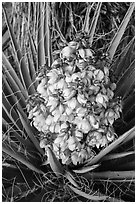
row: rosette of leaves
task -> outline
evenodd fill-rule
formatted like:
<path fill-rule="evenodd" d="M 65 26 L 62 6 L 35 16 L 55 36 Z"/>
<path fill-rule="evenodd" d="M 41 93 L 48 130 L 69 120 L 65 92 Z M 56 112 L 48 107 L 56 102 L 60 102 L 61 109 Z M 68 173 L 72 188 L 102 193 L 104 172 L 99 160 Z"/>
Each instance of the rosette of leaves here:
<path fill-rule="evenodd" d="M 102 11 L 103 3 L 89 3 L 86 8 L 85 3 L 81 6 L 84 16 L 79 24 L 74 13 L 75 3 L 65 7 L 68 13 L 72 31 L 70 37 L 72 41 L 72 35 L 74 41 L 67 42 L 61 31 L 58 17 L 55 11 L 56 7 L 54 3 L 38 3 L 32 2 L 28 3 L 14 3 L 12 9 L 13 18 L 9 20 L 5 9 L 3 10 L 6 22 L 3 28 L 3 37 L 4 39 L 2 60 L 3 64 L 3 135 L 3 201 L 57 201 L 62 194 L 61 189 L 66 193 L 66 198 L 62 197 L 60 199 L 77 201 L 75 196 L 72 200 L 72 194 L 77 196 L 80 201 L 105 201 L 134 200 L 134 100 L 134 39 L 131 28 L 133 20 L 134 3 L 131 3 L 126 11 L 125 16 L 120 22 L 120 26 L 116 25 L 118 20 L 113 16 L 113 24 L 115 28 L 112 35 L 106 35 L 105 45 L 100 49 L 98 37 L 101 29 L 99 31 L 100 14 Z M 78 182 L 83 176 L 88 182 L 91 181 L 95 185 L 86 186 L 85 182 Z M 82 31 L 74 38 L 73 33 L 78 30 L 82 22 Z M 54 43 L 54 39 L 59 39 L 63 44 Z M 119 112 L 121 109 L 121 104 L 120 99 L 122 102 L 122 112 L 119 118 Z M 99 53 L 108 53 L 108 59 L 103 55 Z M 56 46 L 60 51 L 52 52 Z M 40 147 L 46 147 L 46 157 L 45 150 Z M 29 112 L 29 116 L 26 110 L 26 105 Z M 43 66 L 43 72 L 39 69 Z M 100 50 L 95 50 L 98 46 Z M 50 173 L 52 168 L 54 173 Z M 129 31 L 131 35 L 128 38 Z M 60 153 L 60 145 L 62 144 Z"/>

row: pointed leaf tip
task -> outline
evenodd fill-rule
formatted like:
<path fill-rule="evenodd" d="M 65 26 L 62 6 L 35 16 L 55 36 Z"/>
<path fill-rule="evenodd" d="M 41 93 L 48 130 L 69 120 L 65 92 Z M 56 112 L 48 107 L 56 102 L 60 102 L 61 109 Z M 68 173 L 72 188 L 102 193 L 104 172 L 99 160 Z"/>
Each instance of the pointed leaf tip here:
<path fill-rule="evenodd" d="M 73 170 L 73 172 L 77 173 L 82 174 L 92 171 L 101 165 L 99 164 L 97 164 L 95 165 L 82 167 L 81 169 Z"/>
<path fill-rule="evenodd" d="M 50 166 L 51 166 L 51 168 L 55 174 L 59 177 L 62 175 L 64 175 L 64 169 L 60 162 L 58 161 L 54 153 L 49 146 L 48 148 L 47 146 L 47 154 Z"/>
<path fill-rule="evenodd" d="M 95 195 L 97 196 L 89 194 L 88 194 L 76 188 L 71 186 L 72 185 L 68 185 L 72 191 L 73 191 L 77 194 L 89 200 L 94 201 L 103 201 L 104 200 L 105 201 L 108 197 L 109 196 L 101 195 L 102 196 Z"/>

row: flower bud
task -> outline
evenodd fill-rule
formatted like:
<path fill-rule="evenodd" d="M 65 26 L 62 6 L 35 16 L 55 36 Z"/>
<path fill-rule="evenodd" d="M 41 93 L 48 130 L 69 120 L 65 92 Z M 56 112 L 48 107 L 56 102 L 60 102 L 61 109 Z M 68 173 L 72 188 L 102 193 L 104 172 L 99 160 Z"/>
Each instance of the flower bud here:
<path fill-rule="evenodd" d="M 76 52 L 76 51 L 75 47 L 70 46 L 66 46 L 66 47 L 62 49 L 61 54 L 62 58 L 67 58 L 72 57 L 70 56 Z"/>
<path fill-rule="evenodd" d="M 40 148 L 45 148 L 47 145 L 47 139 L 45 138 L 46 139 L 42 139 L 40 142 Z"/>
<path fill-rule="evenodd" d="M 86 58 L 93 57 L 93 54 L 90 49 L 85 49 L 85 56 Z"/>
<path fill-rule="evenodd" d="M 81 48 L 81 49 L 78 50 L 80 57 L 84 59 L 85 57 L 85 50 Z"/>

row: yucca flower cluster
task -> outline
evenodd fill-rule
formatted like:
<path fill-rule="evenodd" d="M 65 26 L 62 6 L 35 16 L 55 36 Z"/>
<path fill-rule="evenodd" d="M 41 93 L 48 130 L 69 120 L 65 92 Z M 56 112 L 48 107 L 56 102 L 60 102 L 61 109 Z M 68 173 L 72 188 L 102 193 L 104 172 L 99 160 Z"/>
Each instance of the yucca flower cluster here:
<path fill-rule="evenodd" d="M 115 140 L 116 136 L 113 126 L 114 121 L 119 118 L 122 107 L 119 99 L 114 99 L 114 91 L 116 88 L 116 84 L 110 81 L 109 69 L 106 65 L 102 68 L 97 68 L 94 59 L 95 54 L 91 49 L 87 38 L 84 36 L 73 41 L 69 42 L 67 46 L 60 51 L 60 56 L 55 60 L 50 68 L 46 70 L 44 74 L 40 73 L 38 79 L 40 82 L 37 88 L 37 92 L 36 96 L 32 96 L 28 103 L 27 107 L 29 114 L 29 119 L 31 119 L 34 126 L 42 133 L 42 137 L 40 140 L 40 146 L 46 150 L 47 145 L 49 145 L 57 157 L 63 164 L 70 165 L 76 165 L 81 164 L 88 159 L 94 157 L 97 149 L 99 152 L 101 149 L 106 147 L 109 143 Z"/>

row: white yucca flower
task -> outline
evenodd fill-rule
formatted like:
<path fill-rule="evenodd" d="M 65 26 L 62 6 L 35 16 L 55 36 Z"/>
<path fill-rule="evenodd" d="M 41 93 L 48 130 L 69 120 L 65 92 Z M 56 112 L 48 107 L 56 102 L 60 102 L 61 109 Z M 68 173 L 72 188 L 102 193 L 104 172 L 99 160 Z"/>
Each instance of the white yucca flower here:
<path fill-rule="evenodd" d="M 82 70 L 83 69 L 87 66 L 87 62 L 85 60 L 81 59 L 77 60 L 76 64 L 78 68 Z"/>
<path fill-rule="evenodd" d="M 57 82 L 56 87 L 58 89 L 65 90 L 63 89 L 67 88 L 67 84 L 65 80 L 63 79 L 61 79 Z"/>
<path fill-rule="evenodd" d="M 81 131 L 77 130 L 75 132 L 75 136 L 79 142 L 80 141 L 83 139 L 83 133 Z"/>
<path fill-rule="evenodd" d="M 77 99 L 80 104 L 84 104 L 88 101 L 87 100 L 84 96 L 83 94 L 78 94 Z"/>
<path fill-rule="evenodd" d="M 36 128 L 40 131 L 42 131 L 42 128 L 46 125 L 45 116 L 44 118 L 43 114 L 38 114 L 40 115 L 35 116 L 33 120 L 35 122 L 33 123 Z"/>
<path fill-rule="evenodd" d="M 54 122 L 57 122 L 60 118 L 62 115 L 64 111 L 64 109 L 63 105 L 60 104 L 56 109 L 55 108 L 53 112 L 52 110 L 52 114 L 54 118 L 53 117 Z"/>
<path fill-rule="evenodd" d="M 87 109 L 82 107 L 78 107 L 76 110 L 76 112 L 77 116 L 81 118 L 85 116 L 87 113 Z"/>
<path fill-rule="evenodd" d="M 91 129 L 90 123 L 89 122 L 86 118 L 82 119 L 83 118 L 76 117 L 74 121 L 74 122 L 77 126 L 78 130 L 82 131 L 84 133 L 88 133 Z"/>
<path fill-rule="evenodd" d="M 62 49 L 61 53 L 61 57 L 64 58 L 74 57 L 76 55 L 74 55 L 76 51 L 76 46 L 74 46 L 68 45 L 70 46 L 66 46 L 66 47 Z"/>
<path fill-rule="evenodd" d="M 73 97 L 74 98 L 72 98 L 66 102 L 67 106 L 71 109 L 73 110 L 77 107 L 78 103 L 77 99 Z"/>
<path fill-rule="evenodd" d="M 57 81 L 58 77 L 58 73 L 59 74 L 57 70 L 55 69 L 51 70 L 47 75 L 49 78 L 48 82 L 49 84 L 53 84 Z"/>
<path fill-rule="evenodd" d="M 68 140 L 67 141 L 69 150 L 74 151 L 77 145 L 78 140 L 77 139 L 75 136 L 70 136 Z"/>
<path fill-rule="evenodd" d="M 99 123 L 93 115 L 90 115 L 88 116 L 91 127 L 95 128 L 93 129 L 98 129 L 99 127 Z"/>
<path fill-rule="evenodd" d="M 56 91 L 57 87 L 57 83 L 53 83 L 55 84 L 50 84 L 47 88 L 47 97 L 51 95 L 51 96 L 56 93 L 57 95 L 57 89 Z"/>
<path fill-rule="evenodd" d="M 88 159 L 95 156 L 95 149 L 105 148 L 109 143 L 115 140 L 116 136 L 113 128 L 113 124 L 116 119 L 120 117 L 120 112 L 122 111 L 122 107 L 120 101 L 113 100 L 114 96 L 114 91 L 116 88 L 116 84 L 110 81 L 109 72 L 108 67 L 104 66 L 104 68 L 96 68 L 96 64 L 91 63 L 94 57 L 90 48 L 83 48 L 78 42 L 72 41 L 60 51 L 60 58 L 56 59 L 51 66 L 51 70 L 47 70 L 46 76 L 42 75 L 39 79 L 39 84 L 36 91 L 40 94 L 39 101 L 34 99 L 27 107 L 29 114 L 28 118 L 32 120 L 32 124 L 41 132 L 44 134 L 44 138 L 40 141 L 40 146 L 46 150 L 46 146 L 49 145 L 54 152 L 57 158 L 61 160 L 64 165 L 77 165 L 82 163 Z"/>
<path fill-rule="evenodd" d="M 65 100 L 67 101 L 71 99 L 71 98 L 75 96 L 76 92 L 77 91 L 72 88 L 65 88 L 63 91 L 63 95 Z"/>
<path fill-rule="evenodd" d="M 76 164 L 80 161 L 79 160 L 78 152 L 74 151 L 71 155 L 71 159 L 73 164 L 76 165 L 78 165 Z"/>
<path fill-rule="evenodd" d="M 103 80 L 104 76 L 104 74 L 102 70 L 97 69 L 97 70 L 94 71 L 94 76 L 96 80 L 101 81 Z"/>
<path fill-rule="evenodd" d="M 67 73 L 71 74 L 72 73 L 75 71 L 75 66 L 69 64 L 65 64 L 63 67 L 63 70 Z"/>
<path fill-rule="evenodd" d="M 49 96 L 48 101 L 46 105 L 46 106 L 50 108 L 50 112 L 51 112 L 58 106 L 59 102 L 58 98 L 52 97 L 54 96 Z"/>

